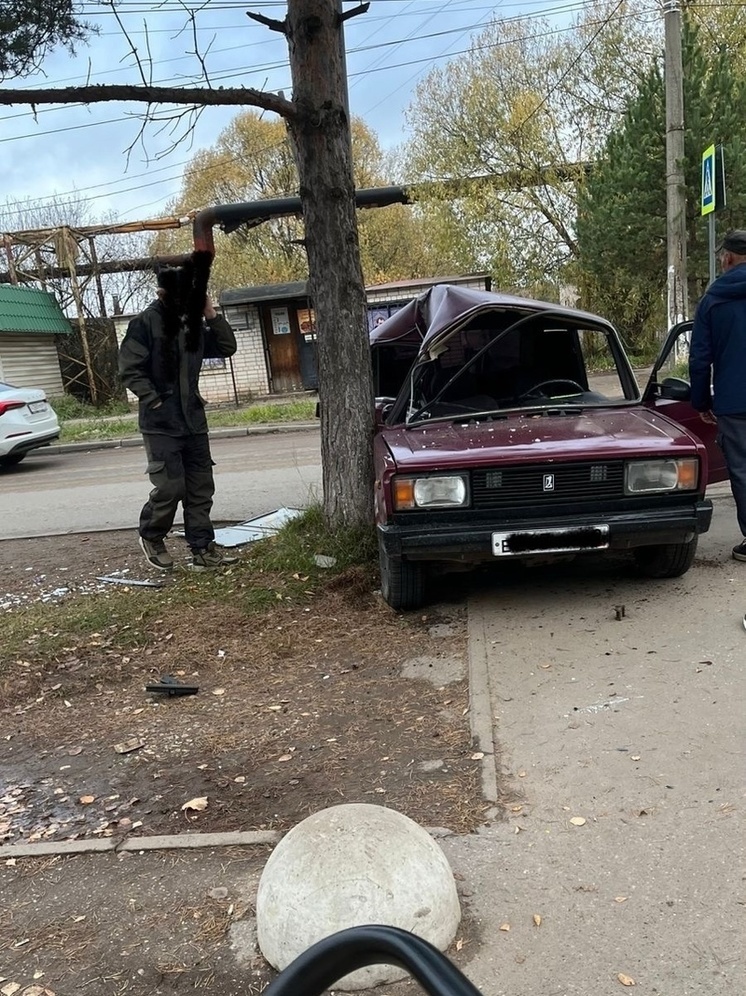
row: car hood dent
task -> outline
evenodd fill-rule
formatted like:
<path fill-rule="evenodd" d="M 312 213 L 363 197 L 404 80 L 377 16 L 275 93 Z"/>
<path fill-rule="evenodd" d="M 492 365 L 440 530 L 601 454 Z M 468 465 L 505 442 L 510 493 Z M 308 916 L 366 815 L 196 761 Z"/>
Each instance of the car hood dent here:
<path fill-rule="evenodd" d="M 682 449 L 694 450 L 697 444 L 681 427 L 649 410 L 616 408 L 612 410 L 587 410 L 582 413 L 545 416 L 518 416 L 465 423 L 433 422 L 411 427 L 400 426 L 384 427 L 383 435 L 399 470 L 416 469 L 458 468 L 496 463 L 513 463 L 562 460 L 611 459 L 633 456 L 637 451 L 642 456 L 651 455 L 664 456 Z"/>

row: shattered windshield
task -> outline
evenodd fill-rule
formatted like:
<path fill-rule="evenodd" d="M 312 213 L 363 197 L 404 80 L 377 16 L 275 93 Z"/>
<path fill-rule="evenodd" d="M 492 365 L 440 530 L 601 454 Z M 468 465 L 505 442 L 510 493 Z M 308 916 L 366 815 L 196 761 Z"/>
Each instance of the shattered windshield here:
<path fill-rule="evenodd" d="M 409 380 L 407 421 L 470 417 L 479 414 L 505 412 L 518 409 L 569 409 L 602 407 L 634 400 L 637 392 L 628 380 L 626 393 L 621 365 L 626 363 L 613 333 L 603 327 L 582 327 L 576 322 L 559 320 L 551 315 L 512 315 L 509 321 L 503 312 L 483 314 L 474 318 L 460 329 L 432 344 L 427 356 L 422 355 L 412 369 Z"/>

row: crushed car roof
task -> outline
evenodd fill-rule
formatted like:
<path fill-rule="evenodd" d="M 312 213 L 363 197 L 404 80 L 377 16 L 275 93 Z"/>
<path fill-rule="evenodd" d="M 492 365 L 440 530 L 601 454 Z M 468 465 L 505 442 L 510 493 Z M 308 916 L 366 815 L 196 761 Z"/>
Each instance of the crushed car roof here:
<path fill-rule="evenodd" d="M 609 325 L 606 320 L 595 315 L 549 302 L 537 301 L 515 295 L 483 291 L 449 284 L 438 284 L 411 301 L 370 332 L 370 344 L 376 346 L 408 338 L 426 344 L 453 326 L 480 312 L 494 309 L 505 310 L 509 309 L 530 312 L 550 312 L 554 315 L 597 327 Z"/>

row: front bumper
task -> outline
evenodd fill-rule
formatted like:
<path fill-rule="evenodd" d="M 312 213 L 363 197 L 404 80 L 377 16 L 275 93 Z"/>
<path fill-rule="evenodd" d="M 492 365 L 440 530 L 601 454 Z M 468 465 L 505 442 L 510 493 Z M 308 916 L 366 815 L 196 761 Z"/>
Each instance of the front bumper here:
<path fill-rule="evenodd" d="M 503 519 L 496 515 L 490 519 L 450 521 L 446 516 L 418 517 L 417 521 L 407 521 L 404 515 L 378 527 L 379 542 L 390 557 L 430 561 L 482 562 L 496 559 L 492 552 L 492 533 L 499 532 L 525 533 L 534 530 L 591 530 L 600 525 L 608 526 L 608 550 L 628 550 L 644 546 L 685 543 L 708 530 L 712 516 L 712 502 L 705 499 L 698 499 L 677 507 L 615 511 L 590 511 L 568 515 Z M 537 549 L 517 555 L 523 557 L 540 556 L 543 552 Z"/>

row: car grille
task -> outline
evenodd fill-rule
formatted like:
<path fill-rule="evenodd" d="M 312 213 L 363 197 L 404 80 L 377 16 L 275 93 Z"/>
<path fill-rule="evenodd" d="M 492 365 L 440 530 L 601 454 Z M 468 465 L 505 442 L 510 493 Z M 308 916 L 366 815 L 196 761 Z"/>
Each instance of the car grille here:
<path fill-rule="evenodd" d="M 525 504 L 578 503 L 624 497 L 624 461 L 610 461 L 606 462 L 559 463 L 476 470 L 472 472 L 472 499 L 474 508 L 495 508 Z"/>

